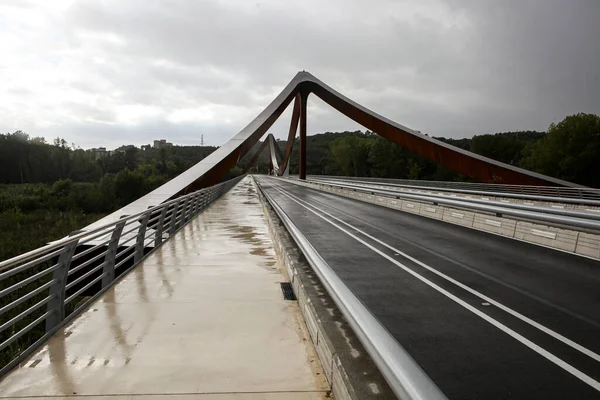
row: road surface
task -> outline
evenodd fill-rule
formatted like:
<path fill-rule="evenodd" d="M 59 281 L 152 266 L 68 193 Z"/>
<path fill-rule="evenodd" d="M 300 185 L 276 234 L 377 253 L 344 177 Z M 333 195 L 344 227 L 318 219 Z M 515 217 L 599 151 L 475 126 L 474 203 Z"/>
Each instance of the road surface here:
<path fill-rule="evenodd" d="M 458 399 L 568 399 L 600 398 L 600 262 L 566 253 L 315 190 L 297 185 L 283 179 L 257 177 L 258 183 L 286 213 L 339 276 L 409 353 L 450 399 Z"/>

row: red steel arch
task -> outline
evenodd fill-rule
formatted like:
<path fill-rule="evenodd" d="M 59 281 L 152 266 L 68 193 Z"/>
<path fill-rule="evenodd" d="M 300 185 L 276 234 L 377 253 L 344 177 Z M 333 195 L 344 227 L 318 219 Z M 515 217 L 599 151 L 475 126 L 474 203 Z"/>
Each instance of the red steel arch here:
<path fill-rule="evenodd" d="M 152 192 L 99 221 L 104 222 L 119 218 L 120 215 L 130 215 L 188 192 L 217 183 L 262 137 L 293 100 L 295 101 L 286 148 L 279 173 L 282 174 L 288 164 L 298 124 L 300 125 L 300 178 L 305 178 L 306 170 L 306 104 L 308 96 L 312 93 L 340 112 L 363 126 L 414 153 L 434 161 L 446 167 L 482 182 L 525 185 L 583 187 L 572 183 L 529 171 L 493 160 L 447 144 L 422 134 L 388 119 L 349 99 L 328 86 L 309 73 L 302 71 L 297 74 L 274 100 L 253 120 L 237 134 L 221 147 L 197 164 Z"/>

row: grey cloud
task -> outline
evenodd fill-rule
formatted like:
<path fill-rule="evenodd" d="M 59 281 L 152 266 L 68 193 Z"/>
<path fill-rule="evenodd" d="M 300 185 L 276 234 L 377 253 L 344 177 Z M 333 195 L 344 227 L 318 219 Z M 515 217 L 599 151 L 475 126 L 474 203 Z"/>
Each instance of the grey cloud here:
<path fill-rule="evenodd" d="M 125 2 L 77 2 L 54 22 L 70 47 L 82 52 L 86 70 L 93 81 L 73 79 L 65 85 L 100 98 L 94 105 L 65 104 L 75 113 L 110 123 L 86 125 L 59 123 L 48 129 L 54 136 L 68 132 L 70 141 L 99 145 L 104 140 L 142 143 L 158 135 L 179 143 L 197 142 L 201 132 L 211 144 L 222 144 L 258 114 L 299 70 L 307 70 L 341 92 L 377 112 L 410 127 L 437 136 L 462 137 L 480 133 L 524 129 L 545 129 L 549 123 L 576 112 L 600 112 L 600 46 L 596 43 L 600 33 L 600 7 L 595 0 L 459 1 L 309 1 L 297 4 L 291 2 L 197 1 L 176 0 L 156 2 L 136 0 Z M 314 98 L 309 103 L 309 133 L 331 130 L 353 130 L 359 127 Z M 165 114 L 131 127 L 117 127 L 115 108 L 129 103 L 159 107 Z M 173 123 L 164 120 L 167 113 L 211 105 L 227 114 L 215 122 Z M 272 128 L 279 138 L 287 135 L 289 110 Z M 104 58 L 104 64 L 91 61 L 95 57 Z"/>

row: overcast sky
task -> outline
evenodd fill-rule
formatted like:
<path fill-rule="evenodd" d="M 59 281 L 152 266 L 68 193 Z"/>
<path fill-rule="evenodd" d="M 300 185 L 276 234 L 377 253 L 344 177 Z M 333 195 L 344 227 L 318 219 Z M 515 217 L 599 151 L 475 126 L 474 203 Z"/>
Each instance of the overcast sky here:
<path fill-rule="evenodd" d="M 278 1 L 219 0 L 0 0 L 0 132 L 24 131 L 33 136 L 62 137 L 84 148 L 103 145 L 110 148 L 125 144 L 143 144 L 162 137 L 177 144 L 199 144 L 202 133 L 206 144 L 221 145 L 254 118 L 300 70 L 305 70 L 352 99 L 393 120 L 432 136 L 461 137 L 512 130 L 546 130 L 549 124 L 576 112 L 600 112 L 600 0 L 428 0 L 326 0 Z M 312 96 L 309 101 L 308 133 L 362 129 Z M 279 137 L 286 137 L 290 110 L 271 129 Z"/>

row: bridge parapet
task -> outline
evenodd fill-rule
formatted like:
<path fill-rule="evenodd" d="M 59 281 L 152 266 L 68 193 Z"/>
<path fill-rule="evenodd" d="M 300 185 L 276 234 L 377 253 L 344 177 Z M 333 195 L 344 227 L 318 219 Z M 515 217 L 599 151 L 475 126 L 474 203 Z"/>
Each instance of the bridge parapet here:
<path fill-rule="evenodd" d="M 0 297 L 3 305 L 0 309 L 0 353 L 5 355 L 1 361 L 0 376 L 4 374 L 45 341 L 61 326 L 78 314 L 114 283 L 119 276 L 135 266 L 149 253 L 171 237 L 188 222 L 241 180 L 244 176 L 193 192 L 134 215 L 123 216 L 118 220 L 84 232 L 76 232 L 65 238 L 0 263 Z"/>

